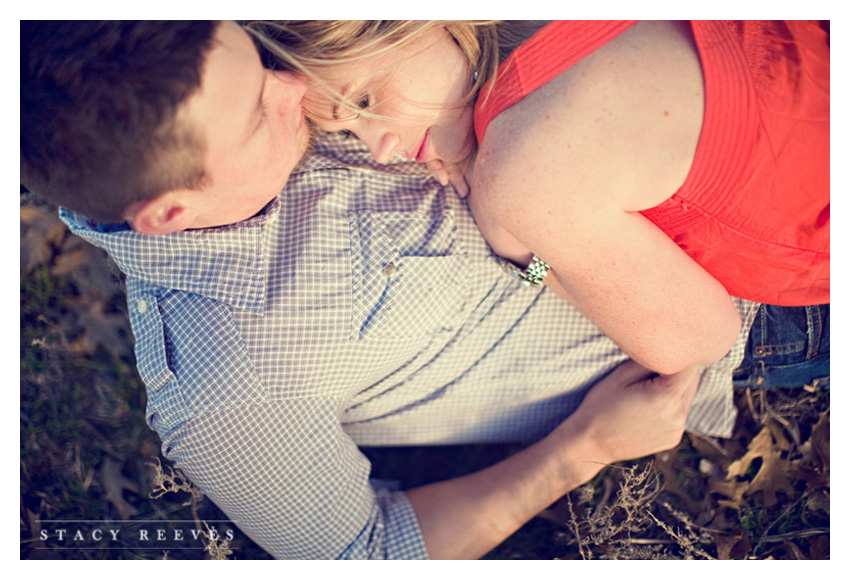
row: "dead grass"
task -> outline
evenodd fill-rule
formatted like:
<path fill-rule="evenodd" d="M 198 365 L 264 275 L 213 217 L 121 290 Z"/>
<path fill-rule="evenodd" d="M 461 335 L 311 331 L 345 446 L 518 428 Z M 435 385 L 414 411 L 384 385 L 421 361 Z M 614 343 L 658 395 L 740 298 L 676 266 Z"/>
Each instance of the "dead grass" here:
<path fill-rule="evenodd" d="M 629 468 L 608 469 L 584 488 L 564 498 L 550 509 L 549 518 L 562 519 L 572 535 L 565 542 L 570 549 L 562 558 L 638 559 L 829 559 L 829 393 L 800 389 L 788 393 L 775 391 L 741 392 L 737 397 L 740 415 L 734 436 L 728 440 L 709 439 L 688 435 L 677 449 L 634 464 Z"/>
<path fill-rule="evenodd" d="M 230 543 L 223 539 L 205 541 L 208 550 L 165 550 L 130 547 L 118 549 L 55 549 L 55 543 L 41 538 L 56 529 L 87 529 L 74 523 L 96 519 L 133 532 L 141 525 L 133 522 L 179 521 L 201 533 L 210 533 L 203 524 L 227 519 L 166 464 L 160 469 L 160 442 L 144 421 L 145 391 L 136 373 L 121 281 L 103 253 L 69 233 L 51 209 L 21 201 L 20 475 L 20 559 L 141 559 L 250 558 L 268 558 L 267 554 L 240 533 Z"/>

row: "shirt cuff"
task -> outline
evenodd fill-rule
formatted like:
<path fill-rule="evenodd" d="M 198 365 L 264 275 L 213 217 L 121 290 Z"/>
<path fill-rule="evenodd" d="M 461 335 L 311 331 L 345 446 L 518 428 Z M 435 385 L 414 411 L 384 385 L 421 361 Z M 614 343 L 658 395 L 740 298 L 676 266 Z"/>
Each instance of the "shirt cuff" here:
<path fill-rule="evenodd" d="M 340 555 L 339 559 L 357 559 L 420 560 L 428 559 L 427 551 L 415 512 L 404 491 L 396 491 L 397 485 L 385 480 L 371 480 L 375 498 L 375 502 L 370 520 L 357 539 Z"/>

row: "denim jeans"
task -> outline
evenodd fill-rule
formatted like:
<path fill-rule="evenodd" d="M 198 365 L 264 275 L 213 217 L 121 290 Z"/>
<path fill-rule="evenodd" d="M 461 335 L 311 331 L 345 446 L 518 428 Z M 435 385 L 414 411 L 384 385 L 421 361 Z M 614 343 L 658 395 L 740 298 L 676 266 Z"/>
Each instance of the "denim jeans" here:
<path fill-rule="evenodd" d="M 800 307 L 787 307 L 763 305 L 758 310 L 750 332 L 744 358 L 740 366 L 733 372 L 734 387 L 772 388 L 796 388 L 808 385 L 829 389 L 830 365 L 829 357 L 830 340 L 829 304 Z"/>

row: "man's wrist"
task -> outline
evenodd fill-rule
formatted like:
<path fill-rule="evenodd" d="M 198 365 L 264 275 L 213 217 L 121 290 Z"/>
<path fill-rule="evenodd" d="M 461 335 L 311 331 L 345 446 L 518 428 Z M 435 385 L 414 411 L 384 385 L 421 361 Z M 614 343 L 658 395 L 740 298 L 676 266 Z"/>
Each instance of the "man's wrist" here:
<path fill-rule="evenodd" d="M 559 458 L 558 471 L 558 477 L 569 490 L 581 485 L 592 479 L 611 461 L 598 445 L 589 428 L 575 415 L 563 423 L 544 440 L 546 444 L 554 446 L 553 456 Z"/>

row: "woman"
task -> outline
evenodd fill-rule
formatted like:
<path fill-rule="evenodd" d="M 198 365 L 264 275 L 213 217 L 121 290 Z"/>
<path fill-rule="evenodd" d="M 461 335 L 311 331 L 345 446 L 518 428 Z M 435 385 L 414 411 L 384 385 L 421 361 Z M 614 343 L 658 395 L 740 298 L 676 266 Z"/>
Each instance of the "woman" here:
<path fill-rule="evenodd" d="M 829 55 L 826 33 L 814 23 L 553 22 L 542 27 L 505 58 L 515 42 L 531 35 L 527 25 L 459 22 L 358 23 L 289 21 L 248 26 L 288 66 L 302 71 L 313 80 L 304 108 L 321 129 L 351 131 L 364 141 L 380 163 L 397 153 L 443 171 L 462 163 L 475 148 L 472 99 L 478 94 L 474 112 L 478 152 L 466 175 L 470 184 L 469 205 L 493 250 L 517 266 L 506 268 L 527 282 L 539 283 L 551 266 L 546 285 L 583 311 L 631 357 L 657 372 L 670 373 L 722 358 L 739 333 L 740 321 L 728 294 L 781 306 L 829 303 L 829 191 L 828 187 Z"/>

